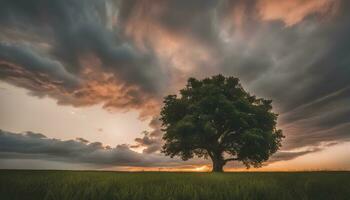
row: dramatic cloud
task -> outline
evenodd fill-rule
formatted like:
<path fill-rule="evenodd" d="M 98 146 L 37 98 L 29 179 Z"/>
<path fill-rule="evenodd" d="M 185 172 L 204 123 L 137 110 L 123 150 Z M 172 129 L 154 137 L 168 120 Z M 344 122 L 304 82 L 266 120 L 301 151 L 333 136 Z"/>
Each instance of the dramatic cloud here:
<path fill-rule="evenodd" d="M 152 130 L 151 132 L 145 131 L 141 134 L 143 134 L 143 137 L 141 138 L 136 138 L 135 140 L 136 144 L 131 146 L 131 148 L 137 148 L 142 147 L 143 149 L 143 153 L 147 153 L 148 154 L 156 152 L 160 150 L 163 143 L 162 139 L 161 122 L 159 119 L 161 117 L 157 116 L 159 117 L 153 117 L 149 124 L 150 128 L 152 128 Z"/>
<path fill-rule="evenodd" d="M 126 109 L 131 108 L 144 110 L 144 116 L 154 112 L 154 106 L 158 104 L 155 98 L 164 85 L 163 72 L 159 67 L 151 51 L 147 52 L 137 51 L 133 45 L 116 26 L 114 18 L 116 9 L 111 1 L 54 1 L 45 3 L 41 1 L 26 2 L 22 1 L 5 1 L 1 3 L 0 25 L 2 29 L 1 33 L 0 52 L 1 76 L 6 81 L 32 90 L 33 94 L 40 96 L 48 95 L 57 99 L 61 104 L 71 104 L 77 106 L 104 103 L 105 107 Z"/>
<path fill-rule="evenodd" d="M 99 142 L 90 142 L 82 137 L 75 140 L 61 140 L 52 138 L 48 138 L 44 135 L 40 133 L 27 132 L 22 134 L 0 130 L 0 168 L 3 167 L 2 161 L 17 160 L 29 160 L 52 161 L 64 163 L 89 164 L 92 169 L 98 168 L 119 167 L 165 167 L 170 169 L 174 167 L 181 170 L 181 166 L 189 169 L 199 165 L 208 164 L 209 161 L 202 160 L 197 158 L 185 162 L 178 159 L 165 157 L 165 155 L 155 154 L 153 148 L 154 143 L 147 134 L 144 138 L 135 140 L 141 145 L 148 146 L 143 153 L 138 153 L 132 150 L 125 144 L 114 147 L 106 146 Z M 268 164 L 283 160 L 290 160 L 303 155 L 323 150 L 318 146 L 304 150 L 292 152 L 278 152 L 269 160 Z M 244 168 L 244 166 L 238 163 L 230 163 L 235 168 Z M 323 146 L 333 145 L 336 143 L 329 143 Z"/>
<path fill-rule="evenodd" d="M 171 163 L 168 158 L 158 155 L 141 154 L 131 150 L 127 145 L 119 145 L 113 148 L 104 146 L 99 142 L 92 142 L 90 143 L 86 140 L 82 138 L 78 138 L 77 140 L 61 140 L 48 138 L 42 134 L 29 132 L 22 134 L 13 133 L 0 130 L 0 159 L 32 159 L 49 160 L 73 163 L 87 163 L 99 166 L 153 166 L 168 165 L 165 163 Z"/>
<path fill-rule="evenodd" d="M 286 159 L 313 152 L 308 150 L 296 153 L 289 153 L 294 149 L 310 146 L 320 146 L 325 142 L 338 142 L 350 139 L 350 109 L 350 59 L 350 25 L 349 2 L 345 0 L 261 0 L 237 1 L 221 0 L 212 1 L 206 0 L 159 0 L 155 1 L 143 0 L 122 0 L 80 1 L 76 0 L 28 1 L 3 0 L 0 7 L 0 79 L 12 84 L 29 89 L 32 95 L 41 97 L 46 96 L 56 99 L 59 104 L 78 106 L 85 106 L 102 103 L 106 109 L 128 110 L 133 109 L 140 111 L 140 116 L 152 118 L 150 126 L 154 130 L 135 140 L 136 144 L 131 147 L 144 148 L 144 153 L 151 155 L 161 148 L 161 127 L 157 118 L 161 106 L 162 96 L 178 91 L 190 76 L 200 78 L 219 73 L 236 76 L 240 78 L 245 88 L 253 94 L 273 100 L 276 112 L 280 113 L 279 124 L 286 136 L 283 148 L 288 154 L 279 154 L 279 158 Z M 80 140 L 86 147 L 91 144 Z"/>

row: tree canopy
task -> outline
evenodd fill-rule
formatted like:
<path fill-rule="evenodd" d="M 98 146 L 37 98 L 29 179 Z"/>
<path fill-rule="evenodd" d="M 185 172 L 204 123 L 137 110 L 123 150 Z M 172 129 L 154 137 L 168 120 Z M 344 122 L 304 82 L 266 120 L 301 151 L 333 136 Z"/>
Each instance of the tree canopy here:
<path fill-rule="evenodd" d="M 164 98 L 164 105 L 161 111 L 161 118 L 164 134 L 163 139 L 166 141 L 162 148 L 162 152 L 171 157 L 178 156 L 185 160 L 191 159 L 195 156 L 202 157 L 206 159 L 210 158 L 213 163 L 213 171 L 218 172 L 223 171 L 223 166 L 229 161 L 241 161 L 247 168 L 252 167 L 261 167 L 262 163 L 266 160 L 281 147 L 282 131 L 276 128 L 276 121 L 278 115 L 272 112 L 272 101 L 256 97 L 245 91 L 239 82 L 239 79 L 234 77 L 225 77 L 221 75 L 217 75 L 210 78 L 206 78 L 202 80 L 198 80 L 194 78 L 189 78 L 186 87 L 180 91 L 180 95 L 169 95 Z"/>

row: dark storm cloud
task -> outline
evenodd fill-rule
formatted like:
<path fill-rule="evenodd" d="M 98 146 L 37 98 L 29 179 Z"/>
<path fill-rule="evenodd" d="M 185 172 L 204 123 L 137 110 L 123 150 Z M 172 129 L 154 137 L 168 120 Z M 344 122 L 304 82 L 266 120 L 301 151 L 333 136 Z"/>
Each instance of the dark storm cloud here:
<path fill-rule="evenodd" d="M 66 163 L 87 164 L 94 168 L 99 167 L 116 167 L 120 166 L 149 167 L 156 167 L 160 166 L 167 167 L 189 166 L 206 164 L 206 161 L 197 158 L 190 161 L 184 162 L 173 158 L 171 159 L 159 154 L 150 154 L 154 151 L 152 145 L 154 142 L 144 138 L 142 142 L 146 145 L 148 150 L 145 150 L 142 154 L 131 150 L 128 145 L 118 145 L 113 148 L 106 146 L 99 142 L 90 142 L 83 138 L 78 138 L 75 140 L 61 140 L 47 137 L 40 133 L 27 132 L 22 134 L 0 130 L 0 168 L 3 168 L 2 161 L 7 161 L 12 159 L 17 160 L 30 160 L 53 161 Z M 283 160 L 289 160 L 305 154 L 319 151 L 323 148 L 316 148 L 297 152 L 279 152 L 272 157 L 267 164 Z M 237 163 L 233 163 L 235 167 L 244 167 Z"/>
<path fill-rule="evenodd" d="M 116 3 L 112 1 L 68 1 L 64 0 L 44 1 L 6 1 L 1 1 L 0 14 L 0 25 L 2 29 L 0 36 L 0 59 L 2 67 L 1 78 L 16 85 L 32 90 L 33 94 L 45 95 L 46 91 L 45 84 L 55 86 L 58 91 L 52 96 L 60 101 L 64 100 L 65 104 L 79 105 L 79 100 L 68 100 L 71 98 L 60 97 L 61 93 L 74 95 L 74 99 L 79 99 L 79 95 L 86 85 L 91 82 L 91 78 L 83 76 L 87 70 L 94 70 L 102 76 L 108 74 L 124 87 L 137 88 L 127 92 L 124 96 L 120 95 L 119 99 L 126 99 L 132 104 L 140 105 L 146 102 L 140 96 L 157 95 L 164 85 L 163 73 L 153 55 L 152 51 L 146 52 L 141 52 L 136 49 L 131 41 L 127 40 L 120 28 L 116 26 L 117 10 Z M 119 103 L 107 102 L 107 107 L 121 107 Z M 110 100 L 97 100 L 93 103 L 97 103 Z M 95 85 L 100 83 L 95 78 Z M 92 90 L 87 92 L 94 93 Z"/>
<path fill-rule="evenodd" d="M 143 137 L 139 138 L 135 138 L 135 140 L 136 144 L 131 146 L 131 148 L 137 148 L 141 147 L 144 148 L 142 152 L 148 154 L 158 152 L 161 148 L 163 143 L 162 139 L 161 122 L 159 119 L 159 115 L 158 117 L 153 117 L 149 124 L 149 125 L 153 130 L 149 132 L 147 131 L 145 131 L 141 134 L 143 134 Z"/>
<path fill-rule="evenodd" d="M 226 0 L 208 1 L 197 0 L 163 1 L 134 0 L 116 1 L 71 1 L 63 0 L 41 1 L 3 0 L 0 7 L 0 77 L 9 82 L 28 89 L 38 96 L 49 95 L 64 104 L 78 105 L 89 105 L 104 102 L 106 107 L 131 108 L 142 110 L 156 110 L 143 115 L 155 117 L 160 105 L 161 96 L 177 90 L 185 85 L 184 80 L 191 76 L 199 78 L 217 73 L 238 76 L 249 92 L 273 100 L 275 110 L 280 113 L 279 124 L 286 136 L 283 148 L 287 150 L 307 146 L 318 146 L 325 142 L 349 140 L 350 107 L 350 39 L 350 15 L 348 11 L 350 3 L 345 0 L 316 1 L 268 0 L 230 1 Z M 145 148 L 144 153 L 153 153 L 161 148 L 161 131 L 159 122 L 153 119 L 150 126 L 154 129 L 149 134 L 136 139 L 136 146 Z M 292 158 L 312 152 L 306 151 L 280 156 L 281 159 Z M 107 88 L 107 92 L 99 88 Z"/>
<path fill-rule="evenodd" d="M 286 142 L 285 146 L 302 146 L 317 142 L 328 141 L 336 141 L 334 140 L 344 141 L 349 140 L 349 129 L 350 124 L 349 120 L 350 112 L 349 106 L 350 98 L 349 87 L 348 87 L 330 94 L 324 97 L 303 105 L 286 113 L 281 116 L 282 127 L 286 129 L 291 136 L 287 139 L 291 142 Z"/>
<path fill-rule="evenodd" d="M 48 138 L 39 133 L 28 132 L 24 134 L 18 134 L 0 130 L 0 159 L 36 159 L 57 161 L 77 163 L 87 163 L 99 166 L 156 166 L 169 161 L 168 159 L 158 155 L 141 154 L 133 151 L 126 145 L 118 145 L 114 148 L 104 147 L 102 143 L 96 142 L 88 143 L 86 139 L 79 138 L 76 140 L 61 140 Z"/>
<path fill-rule="evenodd" d="M 125 22 L 137 5 L 143 8 L 138 14 L 139 20 L 151 17 L 151 22 L 164 29 L 175 34 L 179 37 L 189 37 L 195 41 L 200 41 L 212 55 L 211 59 L 216 61 L 212 71 L 208 72 L 206 67 L 207 63 L 197 63 L 197 68 L 186 76 L 207 76 L 207 73 L 221 73 L 238 76 L 249 91 L 263 97 L 273 99 L 276 109 L 280 114 L 280 123 L 287 137 L 284 148 L 289 149 L 310 145 L 317 145 L 321 142 L 337 140 L 347 140 L 350 134 L 345 130 L 350 119 L 347 109 L 349 105 L 348 88 L 350 84 L 349 41 L 347 37 L 350 33 L 349 15 L 347 11 L 349 3 L 345 1 L 319 1 L 297 2 L 289 1 L 283 2 L 263 0 L 253 0 L 251 1 L 206 1 L 201 4 L 194 1 L 163 1 L 159 4 L 153 4 L 148 1 L 129 1 L 123 2 L 126 9 L 122 16 Z M 321 15 L 330 17 L 321 20 Z M 270 13 L 272 16 L 263 16 Z"/>
<path fill-rule="evenodd" d="M 147 153 L 148 154 L 156 152 L 160 150 L 162 145 L 162 141 L 160 137 L 156 137 L 150 136 L 150 135 L 147 131 L 142 138 L 135 138 L 135 140 L 136 144 L 131 146 L 131 148 L 145 147 L 144 148 L 143 153 Z"/>
<path fill-rule="evenodd" d="M 258 46 L 272 44 L 268 49 L 270 62 L 272 67 L 268 70 L 255 77 L 252 83 L 248 82 L 252 91 L 266 97 L 274 99 L 276 105 L 281 113 L 280 124 L 284 130 L 287 137 L 285 143 L 284 148 L 292 148 L 318 144 L 323 141 L 342 140 L 348 140 L 350 135 L 347 130 L 349 121 L 349 90 L 350 80 L 348 76 L 350 73 L 350 65 L 348 57 L 350 56 L 349 41 L 346 35 L 350 34 L 349 14 L 345 10 L 347 9 L 342 9 L 332 21 L 326 21 L 322 23 L 318 23 L 312 18 L 299 23 L 291 27 L 282 29 L 277 25 L 268 25 L 276 28 L 271 28 L 267 30 L 263 39 Z M 343 2 L 344 8 L 349 8 L 348 4 Z M 254 60 L 254 56 L 250 59 Z"/>
<path fill-rule="evenodd" d="M 136 1 L 132 0 L 130 1 L 122 1 L 120 15 L 122 22 L 127 23 L 130 18 L 134 17 L 135 13 L 133 11 L 137 10 L 141 18 L 145 16 L 150 18 L 155 21 L 161 26 L 177 34 L 194 34 L 194 39 L 199 39 L 203 42 L 209 41 L 216 37 L 215 33 L 213 32 L 214 20 L 214 11 L 220 3 L 220 1 L 204 0 L 196 0 L 188 1 L 184 0 L 174 1 L 164 1 L 160 0 L 152 1 Z M 201 22 L 206 21 L 206 24 Z"/>
<path fill-rule="evenodd" d="M 3 78 L 14 76 L 18 78 L 31 78 L 29 77 L 24 77 L 28 74 L 22 73 L 18 70 L 14 70 L 15 67 L 10 65 L 13 63 L 14 65 L 23 66 L 24 70 L 22 71 L 27 71 L 31 72 L 35 76 L 40 77 L 39 74 L 43 74 L 47 75 L 49 79 L 58 84 L 64 84 L 67 88 L 78 84 L 79 81 L 77 77 L 70 73 L 57 61 L 44 57 L 29 47 L 29 45 L 12 45 L 8 43 L 2 42 L 0 44 L 0 59 L 9 63 L 0 62 L 1 67 L 0 71 Z"/>

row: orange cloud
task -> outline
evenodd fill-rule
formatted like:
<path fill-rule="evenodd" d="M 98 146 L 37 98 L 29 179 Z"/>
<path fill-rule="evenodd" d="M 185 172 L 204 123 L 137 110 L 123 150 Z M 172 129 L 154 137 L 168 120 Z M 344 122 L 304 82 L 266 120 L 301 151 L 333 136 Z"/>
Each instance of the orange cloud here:
<path fill-rule="evenodd" d="M 257 6 L 260 17 L 264 20 L 280 20 L 284 22 L 287 26 L 291 26 L 299 22 L 309 15 L 312 14 L 319 14 L 324 16 L 333 15 L 336 11 L 339 4 L 339 0 L 282 0 L 284 1 L 278 0 L 259 0 Z"/>
<path fill-rule="evenodd" d="M 140 111 L 140 118 L 143 119 L 156 114 L 159 112 L 160 102 L 157 98 L 145 92 L 137 85 L 125 84 L 117 75 L 103 71 L 101 66 L 102 64 L 99 58 L 93 55 L 84 55 L 79 60 L 81 66 L 85 66 L 80 76 L 84 80 L 81 87 L 72 94 L 73 98 L 76 98 L 79 104 L 90 105 L 99 103 L 103 103 L 103 107 L 111 111 L 116 110 L 127 111 L 131 109 L 135 109 Z"/>
<path fill-rule="evenodd" d="M 160 100 L 154 96 L 145 92 L 137 85 L 128 84 L 124 82 L 114 74 L 103 71 L 99 58 L 93 55 L 86 55 L 79 58 L 80 65 L 84 67 L 79 77 L 80 79 L 80 83 L 72 88 L 65 87 L 62 81 L 51 80 L 53 79 L 45 73 L 35 72 L 28 70 L 22 66 L 9 62 L 0 60 L 0 72 L 7 75 L 5 78 L 6 81 L 21 87 L 24 87 L 30 90 L 33 95 L 41 97 L 48 96 L 57 99 L 57 103 L 61 105 L 72 105 L 77 107 L 84 106 L 88 106 L 98 104 L 102 104 L 104 108 L 110 111 L 128 111 L 134 109 L 140 112 L 139 119 L 145 119 L 158 113 L 160 108 Z"/>
<path fill-rule="evenodd" d="M 161 21 L 162 16 L 166 13 L 169 5 L 164 1 L 160 1 L 155 4 L 151 4 L 147 1 L 139 1 L 133 8 L 128 19 L 125 24 L 125 34 L 133 40 L 140 51 L 144 52 L 150 49 L 154 52 L 163 70 L 167 71 L 173 76 L 170 77 L 171 87 L 166 89 L 169 91 L 176 91 L 179 87 L 183 85 L 190 74 L 194 74 L 200 67 L 204 67 L 198 63 L 205 63 L 209 66 L 213 66 L 213 69 L 206 69 L 206 73 L 210 73 L 210 70 L 216 70 L 214 68 L 216 60 L 212 48 L 197 40 L 185 30 L 181 31 L 169 28 L 164 26 Z"/>

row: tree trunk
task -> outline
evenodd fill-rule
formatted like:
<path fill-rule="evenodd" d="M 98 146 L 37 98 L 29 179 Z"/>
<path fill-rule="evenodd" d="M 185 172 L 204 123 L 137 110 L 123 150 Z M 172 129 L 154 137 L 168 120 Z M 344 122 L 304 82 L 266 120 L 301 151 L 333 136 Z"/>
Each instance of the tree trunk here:
<path fill-rule="evenodd" d="M 212 159 L 213 165 L 212 172 L 223 172 L 223 167 L 225 163 L 222 159 Z"/>

